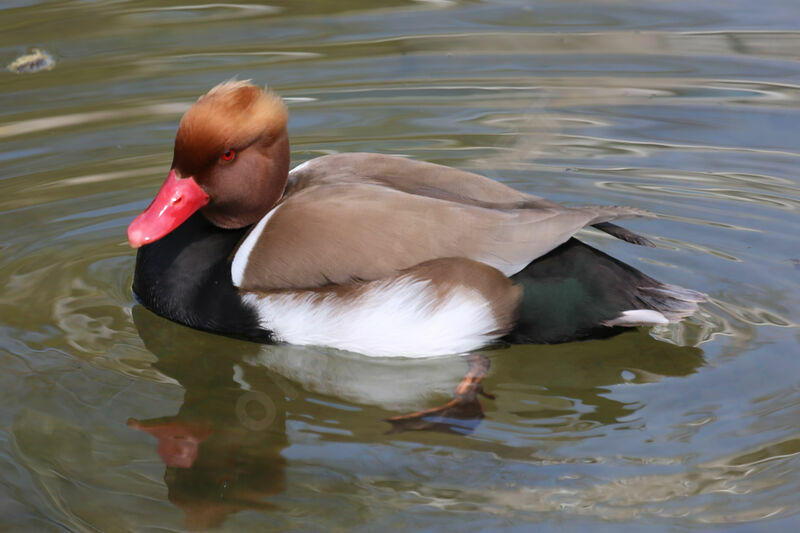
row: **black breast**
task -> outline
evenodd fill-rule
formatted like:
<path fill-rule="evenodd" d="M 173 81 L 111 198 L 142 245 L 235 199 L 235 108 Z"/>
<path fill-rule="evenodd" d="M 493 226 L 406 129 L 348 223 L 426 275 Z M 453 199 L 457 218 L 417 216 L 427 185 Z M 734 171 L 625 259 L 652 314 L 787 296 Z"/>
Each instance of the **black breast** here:
<path fill-rule="evenodd" d="M 197 213 L 165 237 L 138 250 L 133 285 L 133 289 L 138 300 L 146 307 L 157 314 L 194 328 L 255 340 L 269 341 L 269 332 L 260 327 L 255 311 L 243 303 L 231 279 L 229 257 L 248 228 L 233 230 L 220 229 L 208 222 L 201 214 Z"/>

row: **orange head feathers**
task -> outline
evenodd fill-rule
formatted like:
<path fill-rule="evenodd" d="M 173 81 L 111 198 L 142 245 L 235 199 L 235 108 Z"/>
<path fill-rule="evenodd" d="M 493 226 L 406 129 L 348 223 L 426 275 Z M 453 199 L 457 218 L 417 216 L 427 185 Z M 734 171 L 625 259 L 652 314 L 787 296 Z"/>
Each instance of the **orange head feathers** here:
<path fill-rule="evenodd" d="M 156 241 L 175 229 L 197 211 L 214 224 L 223 228 L 240 228 L 254 223 L 266 214 L 282 197 L 288 177 L 290 153 L 287 129 L 288 111 L 280 97 L 247 81 L 229 81 L 218 85 L 204 95 L 184 114 L 177 131 L 172 166 L 169 176 L 151 205 L 129 226 L 128 233 L 130 245 L 136 247 Z"/>
<path fill-rule="evenodd" d="M 288 111 L 283 101 L 277 94 L 254 85 L 248 81 L 229 81 L 218 85 L 201 97 L 183 116 L 176 136 L 173 167 L 181 177 L 191 176 L 210 197 L 210 202 L 200 210 L 212 223 L 224 228 L 242 227 L 256 222 L 277 203 L 283 194 L 288 175 L 290 155 L 287 130 Z"/>
<path fill-rule="evenodd" d="M 216 86 L 200 98 L 182 117 L 175 140 L 175 160 L 172 166 L 179 166 L 183 169 L 192 171 L 214 163 L 228 148 L 240 151 L 263 137 L 275 137 L 286 130 L 288 119 L 288 111 L 283 101 L 277 94 L 254 85 L 248 81 L 226 81 Z"/>

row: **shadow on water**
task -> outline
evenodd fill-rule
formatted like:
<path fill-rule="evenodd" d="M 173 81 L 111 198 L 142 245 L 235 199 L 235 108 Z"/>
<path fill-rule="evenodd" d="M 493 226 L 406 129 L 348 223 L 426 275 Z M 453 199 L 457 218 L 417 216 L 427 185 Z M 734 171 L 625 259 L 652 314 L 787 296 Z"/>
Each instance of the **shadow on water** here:
<path fill-rule="evenodd" d="M 696 347 L 676 345 L 654 339 L 647 329 L 641 328 L 608 339 L 541 346 L 513 346 L 496 359 L 492 382 L 525 383 L 528 388 L 538 388 L 545 397 L 569 398 L 590 409 L 575 415 L 580 419 L 603 425 L 618 423 L 642 405 L 632 405 L 613 399 L 609 394 L 611 386 L 627 383 L 645 383 L 658 381 L 665 377 L 682 377 L 695 373 L 705 362 L 702 350 Z M 518 411 L 521 416 L 547 417 L 563 414 L 559 411 Z"/>
<path fill-rule="evenodd" d="M 185 513 L 187 526 L 196 529 L 218 527 L 232 514 L 246 510 L 270 511 L 277 508 L 268 499 L 284 491 L 286 461 L 281 453 L 289 444 L 287 429 L 289 403 L 299 395 L 322 395 L 363 405 L 363 409 L 340 411 L 338 416 L 362 418 L 345 425 L 355 429 L 351 437 L 357 440 L 383 434 L 383 440 L 426 440 L 434 434 L 407 430 L 431 430 L 442 433 L 469 435 L 478 428 L 485 411 L 494 423 L 512 416 L 552 430 L 555 424 L 574 430 L 577 425 L 608 426 L 619 423 L 642 406 L 609 398 L 609 387 L 617 384 L 653 382 L 667 376 L 687 376 L 704 364 L 702 350 L 655 340 L 644 330 L 629 332 L 609 339 L 548 346 L 517 346 L 491 351 L 481 359 L 447 358 L 396 361 L 378 360 L 345 353 L 290 346 L 266 346 L 192 331 L 157 316 L 138 305 L 133 308 L 133 319 L 147 349 L 158 357 L 152 368 L 177 381 L 186 392 L 178 413 L 145 420 L 129 419 L 128 425 L 157 439 L 157 452 L 166 466 L 164 476 L 170 502 Z M 532 460 L 541 444 L 535 440 L 523 447 L 467 437 L 440 435 L 448 447 L 490 451 L 505 458 Z M 475 373 L 486 372 L 474 361 L 492 362 L 486 381 L 487 391 L 498 393 L 498 399 L 477 400 L 477 386 L 463 411 L 447 411 L 466 382 L 480 385 L 484 379 L 474 380 Z M 396 416 L 406 408 L 424 409 L 421 416 L 390 425 L 380 420 Z M 292 416 L 301 416 L 305 407 L 292 403 Z M 527 394 L 520 398 L 519 385 L 524 382 Z M 338 435 L 326 437 L 336 440 L 349 438 Z"/>

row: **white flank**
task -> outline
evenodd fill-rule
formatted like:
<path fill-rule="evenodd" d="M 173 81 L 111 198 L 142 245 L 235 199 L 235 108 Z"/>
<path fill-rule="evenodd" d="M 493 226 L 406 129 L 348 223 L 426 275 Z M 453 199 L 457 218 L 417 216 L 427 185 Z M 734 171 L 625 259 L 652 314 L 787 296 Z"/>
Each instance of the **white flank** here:
<path fill-rule="evenodd" d="M 629 327 L 636 326 L 644 326 L 668 324 L 669 320 L 661 313 L 655 310 L 641 309 L 623 311 L 619 317 L 604 323 L 608 326 L 625 326 Z"/>
<path fill-rule="evenodd" d="M 244 277 L 244 273 L 248 263 L 250 255 L 263 230 L 269 219 L 273 216 L 280 206 L 278 206 L 266 214 L 252 229 L 247 235 L 239 247 L 235 255 L 231 265 L 231 275 L 234 286 L 240 287 Z"/>
<path fill-rule="evenodd" d="M 331 294 L 322 299 L 316 298 L 312 293 L 301 291 L 260 296 L 252 293 L 243 296 L 245 302 L 257 309 L 262 327 L 272 331 L 277 340 L 293 344 L 327 346 L 378 357 L 427 357 L 466 352 L 479 348 L 498 337 L 498 326 L 488 301 L 476 292 L 466 287 L 454 287 L 442 298 L 428 281 L 405 276 L 389 280 L 370 282 L 359 296 L 342 296 Z"/>

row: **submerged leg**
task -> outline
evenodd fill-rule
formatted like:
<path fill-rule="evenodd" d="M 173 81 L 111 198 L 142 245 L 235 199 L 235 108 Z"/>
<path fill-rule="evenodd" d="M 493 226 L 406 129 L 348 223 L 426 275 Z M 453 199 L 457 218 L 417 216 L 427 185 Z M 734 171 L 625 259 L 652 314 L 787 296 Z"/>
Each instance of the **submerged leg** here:
<path fill-rule="evenodd" d="M 454 395 L 452 399 L 443 405 L 403 415 L 392 417 L 384 420 L 392 425 L 391 433 L 416 430 L 429 430 L 453 433 L 470 433 L 484 417 L 483 407 L 478 397 L 480 395 L 490 399 L 495 399 L 494 395 L 484 392 L 482 384 L 483 380 L 488 374 L 490 366 L 490 359 L 480 354 L 470 354 L 469 359 L 469 369 L 454 390 Z"/>

